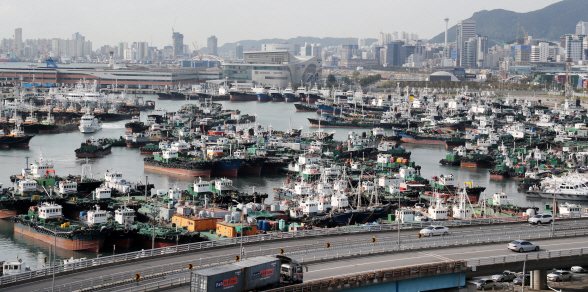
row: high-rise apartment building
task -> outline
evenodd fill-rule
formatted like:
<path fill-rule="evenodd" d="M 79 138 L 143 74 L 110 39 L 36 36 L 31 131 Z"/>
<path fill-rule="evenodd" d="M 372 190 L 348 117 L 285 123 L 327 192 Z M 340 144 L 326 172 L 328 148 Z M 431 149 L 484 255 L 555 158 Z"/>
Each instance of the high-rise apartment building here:
<path fill-rule="evenodd" d="M 466 68 L 471 68 L 476 67 L 477 63 L 477 59 L 478 47 L 477 49 L 478 42 L 478 38 L 476 37 L 472 37 L 463 43 L 461 59 L 461 65 L 459 66 Z"/>
<path fill-rule="evenodd" d="M 457 33 L 456 40 L 457 46 L 456 65 L 459 67 L 466 67 L 462 64 L 463 60 L 462 55 L 463 57 L 463 50 L 465 42 L 470 40 L 471 38 L 476 37 L 476 20 L 461 20 L 457 25 Z"/>
<path fill-rule="evenodd" d="M 216 56 L 217 54 L 217 45 L 218 40 L 217 40 L 216 36 L 213 35 L 207 39 L 207 46 L 208 54 Z"/>
<path fill-rule="evenodd" d="M 173 59 L 184 56 L 183 55 L 183 51 L 184 47 L 183 40 L 183 34 L 177 32 L 173 32 L 172 38 L 173 50 Z"/>
<path fill-rule="evenodd" d="M 585 35 L 576 35 L 568 34 L 564 36 L 565 38 L 565 45 L 564 49 L 566 58 L 570 58 L 574 61 L 578 61 L 583 60 L 584 45 L 584 41 L 586 37 Z"/>
<path fill-rule="evenodd" d="M 14 52 L 17 56 L 21 56 L 23 46 L 22 37 L 22 28 L 17 28 L 16 30 L 15 28 L 14 43 Z"/>

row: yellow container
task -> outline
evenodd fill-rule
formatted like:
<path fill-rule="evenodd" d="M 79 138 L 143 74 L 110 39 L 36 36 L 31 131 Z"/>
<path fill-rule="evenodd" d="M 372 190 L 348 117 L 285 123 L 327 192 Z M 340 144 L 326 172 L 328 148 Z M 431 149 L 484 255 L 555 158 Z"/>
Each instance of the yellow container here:
<path fill-rule="evenodd" d="M 402 161 L 401 157 L 400 159 L 399 157 L 396 161 L 396 162 L 401 163 Z"/>
<path fill-rule="evenodd" d="M 33 195 L 33 199 L 39 199 L 39 195 Z"/>
<path fill-rule="evenodd" d="M 76 201 L 76 198 L 72 198 L 73 201 Z"/>

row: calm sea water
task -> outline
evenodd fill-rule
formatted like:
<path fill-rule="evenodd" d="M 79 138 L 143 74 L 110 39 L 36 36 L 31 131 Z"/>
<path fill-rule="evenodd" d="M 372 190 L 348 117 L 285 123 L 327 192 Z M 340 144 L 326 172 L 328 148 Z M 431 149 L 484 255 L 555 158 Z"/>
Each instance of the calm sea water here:
<path fill-rule="evenodd" d="M 20 173 L 25 164 L 27 155 L 31 161 L 41 154 L 48 159 L 53 159 L 57 175 L 79 174 L 84 160 L 75 158 L 74 151 L 80 143 L 92 135 L 85 135 L 78 132 L 38 135 L 31 140 L 29 149 L 0 150 L 0 182 L 6 187 L 10 186 L 9 175 Z M 538 206 L 541 210 L 548 201 L 528 200 L 524 195 L 517 192 L 517 182 L 513 180 L 492 180 L 486 168 L 474 169 L 442 166 L 437 162 L 445 157 L 446 151 L 443 145 L 426 145 L 406 144 L 405 147 L 412 152 L 412 160 L 422 167 L 421 174 L 426 178 L 442 174 L 453 174 L 460 183 L 469 182 L 487 187 L 486 196 L 491 197 L 493 193 L 503 190 L 508 194 L 513 204 L 521 206 Z M 107 169 L 121 171 L 128 181 L 145 181 L 147 175 L 150 182 L 155 184 L 156 189 L 166 189 L 176 185 L 184 190 L 194 179 L 144 171 L 142 157 L 137 149 L 113 148 L 112 154 L 98 159 L 90 159 L 94 176 L 102 177 Z M 309 130 L 308 118 L 317 114 L 310 112 L 296 112 L 293 104 L 282 103 L 232 102 L 221 102 L 226 109 L 238 109 L 245 113 L 256 115 L 258 123 L 264 126 L 271 126 L 278 131 L 288 129 L 290 124 L 294 128 L 303 127 L 305 132 Z M 49 256 L 49 244 L 35 241 L 20 235 L 14 235 L 12 223 L 8 220 L 0 220 L 0 260 L 13 260 L 18 256 L 34 269 L 43 267 L 43 258 Z M 234 178 L 234 185 L 243 191 L 249 192 L 253 190 L 271 194 L 272 188 L 281 186 L 286 181 L 285 177 L 276 175 L 265 175 L 261 177 Z M 123 135 L 125 121 L 105 123 L 103 129 L 93 136 L 114 138 Z M 104 256 L 111 255 L 114 251 L 104 251 L 99 253 L 79 252 L 57 249 L 57 259 Z M 156 101 L 156 107 L 161 107 L 171 111 L 177 110 L 185 103 L 198 103 L 198 101 Z M 369 129 L 338 129 L 335 138 L 339 140 L 345 139 L 349 131 L 363 132 Z M 144 95 L 145 99 L 156 99 L 156 96 Z M 142 113 L 144 121 L 147 113 Z"/>

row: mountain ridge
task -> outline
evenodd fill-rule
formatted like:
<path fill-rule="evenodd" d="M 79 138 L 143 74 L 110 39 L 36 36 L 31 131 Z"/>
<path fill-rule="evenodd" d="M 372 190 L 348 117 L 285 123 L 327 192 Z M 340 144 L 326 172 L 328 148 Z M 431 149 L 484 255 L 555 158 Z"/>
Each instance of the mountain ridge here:
<path fill-rule="evenodd" d="M 477 11 L 467 20 L 476 20 L 476 29 L 477 33 L 483 36 L 488 36 L 490 43 L 500 43 L 504 41 L 511 41 L 516 38 L 518 22 L 523 27 L 527 33 L 535 39 L 545 39 L 555 41 L 565 34 L 574 34 L 576 24 L 580 21 L 588 21 L 588 15 L 585 14 L 588 9 L 588 1 L 582 0 L 563 0 L 563 1 L 552 4 L 538 10 L 521 13 L 501 9 Z M 456 38 L 456 24 L 448 30 L 448 42 L 454 42 Z M 444 42 L 444 31 L 429 40 L 429 43 L 440 43 Z M 523 29 L 519 28 L 518 34 L 520 39 L 524 37 Z"/>

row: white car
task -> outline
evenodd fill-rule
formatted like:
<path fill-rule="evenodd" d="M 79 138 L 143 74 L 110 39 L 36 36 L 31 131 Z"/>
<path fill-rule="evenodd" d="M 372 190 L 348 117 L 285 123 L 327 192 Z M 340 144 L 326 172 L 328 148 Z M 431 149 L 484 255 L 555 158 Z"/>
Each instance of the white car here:
<path fill-rule="evenodd" d="M 570 268 L 573 273 L 583 273 L 588 272 L 588 269 L 586 269 L 580 266 L 574 266 Z"/>
<path fill-rule="evenodd" d="M 537 225 L 546 224 L 551 224 L 554 220 L 553 221 L 553 216 L 550 214 L 539 214 L 529 218 L 528 221 L 531 224 L 539 224 Z"/>
<path fill-rule="evenodd" d="M 523 240 L 516 240 L 512 242 L 510 242 L 507 246 L 507 248 L 511 250 L 520 252 L 529 251 L 539 251 L 540 248 L 539 245 Z"/>
<path fill-rule="evenodd" d="M 561 270 L 559 271 L 555 271 L 547 275 L 547 279 L 550 281 L 555 282 L 559 282 L 568 280 L 572 280 L 571 279 L 573 275 L 570 271 L 565 271 Z"/>
<path fill-rule="evenodd" d="M 435 225 L 431 225 L 423 229 L 419 232 L 422 236 L 427 236 L 444 235 L 448 235 L 449 233 L 449 228 L 442 226 Z"/>

